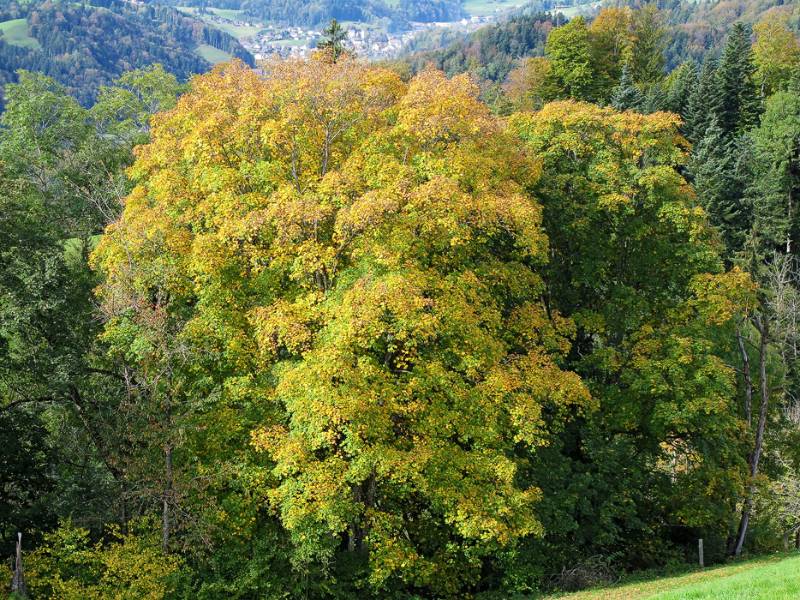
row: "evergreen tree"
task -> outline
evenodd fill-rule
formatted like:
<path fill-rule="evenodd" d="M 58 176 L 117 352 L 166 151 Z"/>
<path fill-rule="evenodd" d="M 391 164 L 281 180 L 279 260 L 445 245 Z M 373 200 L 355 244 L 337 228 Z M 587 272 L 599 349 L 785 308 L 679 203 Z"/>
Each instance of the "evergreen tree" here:
<path fill-rule="evenodd" d="M 347 32 L 336 19 L 332 19 L 327 27 L 323 31 L 323 40 L 318 44 L 318 48 L 330 54 L 331 61 L 335 62 L 346 52 L 344 44 L 347 38 Z"/>
<path fill-rule="evenodd" d="M 666 110 L 667 104 L 667 93 L 661 83 L 655 83 L 657 84 L 650 85 L 644 94 L 641 108 L 644 114 L 652 114 L 652 113 Z"/>
<path fill-rule="evenodd" d="M 615 109 L 620 110 L 638 109 L 641 105 L 643 100 L 642 94 L 634 84 L 630 74 L 629 64 L 627 62 L 623 67 L 620 80 L 612 95 L 611 104 Z"/>
<path fill-rule="evenodd" d="M 656 83 L 664 76 L 665 59 L 664 52 L 666 45 L 666 31 L 661 14 L 655 4 L 649 4 L 634 13 L 633 33 L 634 39 L 632 54 L 632 75 L 634 82 L 638 84 L 649 85 Z"/>
<path fill-rule="evenodd" d="M 711 223 L 717 228 L 725 242 L 729 258 L 741 247 L 750 226 L 750 210 L 744 200 L 744 192 L 747 182 L 747 160 L 740 159 L 748 153 L 748 144 L 744 138 L 732 138 L 725 133 L 713 117 L 704 135 L 697 144 L 688 168 L 700 201 L 708 213 Z"/>
<path fill-rule="evenodd" d="M 697 64 L 693 61 L 687 61 L 680 65 L 676 70 L 671 73 L 666 82 L 666 98 L 665 109 L 681 116 L 685 121 L 687 117 L 688 113 L 689 100 L 698 82 Z"/>
<path fill-rule="evenodd" d="M 719 104 L 718 90 L 716 84 L 716 61 L 712 58 L 707 58 L 703 65 L 698 81 L 688 98 L 685 119 L 685 132 L 689 140 L 696 144 L 702 139 L 713 118 Z"/>
<path fill-rule="evenodd" d="M 756 67 L 750 41 L 750 28 L 739 22 L 734 25 L 724 49 L 717 74 L 718 97 L 720 101 L 716 116 L 720 127 L 725 134 L 731 134 L 748 129 L 757 124 L 761 104 L 755 79 Z"/>

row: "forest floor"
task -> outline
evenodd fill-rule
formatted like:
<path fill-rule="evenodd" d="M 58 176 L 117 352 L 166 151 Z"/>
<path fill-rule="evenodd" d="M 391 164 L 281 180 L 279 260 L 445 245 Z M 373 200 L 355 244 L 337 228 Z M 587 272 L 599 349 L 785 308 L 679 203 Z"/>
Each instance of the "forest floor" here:
<path fill-rule="evenodd" d="M 790 554 L 779 554 L 690 572 L 678 575 L 649 579 L 630 580 L 615 586 L 547 597 L 553 600 L 635 600 L 642 599 L 665 600 L 800 600 L 800 554 L 795 552 Z"/>

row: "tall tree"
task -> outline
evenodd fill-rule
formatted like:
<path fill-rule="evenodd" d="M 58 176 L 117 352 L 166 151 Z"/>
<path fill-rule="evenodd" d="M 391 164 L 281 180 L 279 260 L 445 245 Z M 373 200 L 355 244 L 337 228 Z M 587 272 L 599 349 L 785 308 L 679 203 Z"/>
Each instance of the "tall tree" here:
<path fill-rule="evenodd" d="M 317 47 L 327 54 L 331 61 L 335 63 L 346 52 L 345 45 L 347 38 L 347 32 L 336 19 L 332 19 L 328 25 L 323 31 L 323 37 L 322 41 L 318 43 Z"/>
<path fill-rule="evenodd" d="M 478 89 L 465 75 L 448 80 L 439 72 L 424 71 L 406 88 L 394 73 L 346 61 L 277 65 L 266 81 L 237 64 L 196 80 L 177 108 L 154 125 L 152 143 L 142 149 L 133 169 L 137 182 L 122 217 L 100 244 L 94 259 L 107 277 L 101 293 L 110 311 L 106 335 L 121 340 L 120 350 L 150 344 L 184 344 L 172 378 L 163 378 L 161 393 L 183 404 L 194 401 L 213 413 L 245 394 L 268 404 L 252 443 L 270 458 L 268 499 L 291 538 L 296 565 L 369 560 L 369 583 L 377 590 L 406 582 L 440 594 L 456 594 L 480 575 L 480 558 L 527 535 L 540 535 L 535 485 L 520 485 L 514 455 L 520 447 L 533 452 L 574 414 L 590 408 L 589 394 L 576 375 L 557 366 L 569 346 L 570 324 L 545 308 L 537 265 L 547 256 L 539 206 L 525 191 L 538 172 L 477 99 Z M 192 438 L 186 435 L 174 452 L 176 476 L 196 468 L 183 457 Z M 154 331 L 149 324 L 164 319 L 175 329 Z"/>
<path fill-rule="evenodd" d="M 748 267 L 760 285 L 759 291 L 749 310 L 740 315 L 737 333 L 740 348 L 744 412 L 750 438 L 750 448 L 748 452 L 748 485 L 742 499 L 738 528 L 730 541 L 729 552 L 736 556 L 742 552 L 755 506 L 757 483 L 761 473 L 767 438 L 771 429 L 781 423 L 774 415 L 797 391 L 798 358 L 797 354 L 796 303 L 786 301 L 797 292 L 799 284 L 794 260 L 798 251 L 799 226 L 796 207 L 800 188 L 800 100 L 793 92 L 779 92 L 768 100 L 761 125 L 753 131 L 753 172 L 747 194 L 752 207 L 753 217 L 747 245 L 739 253 L 740 261 Z"/>
<path fill-rule="evenodd" d="M 520 65 L 510 72 L 508 78 L 503 87 L 504 92 L 517 110 L 539 110 L 547 100 L 558 96 L 558 90 L 553 88 L 553 82 L 550 76 L 551 66 L 549 59 L 542 57 L 530 57 L 523 60 Z"/>
<path fill-rule="evenodd" d="M 583 17 L 578 16 L 564 25 L 553 30 L 548 37 L 545 49 L 546 56 L 550 59 L 550 79 L 555 88 L 559 90 L 559 96 L 569 98 L 584 100 L 595 100 L 598 92 L 595 67 L 593 63 L 587 25 Z"/>
<path fill-rule="evenodd" d="M 684 128 L 688 139 L 694 143 L 698 143 L 705 135 L 707 130 L 717 114 L 721 100 L 717 84 L 716 67 L 716 61 L 712 58 L 707 58 L 704 63 L 696 85 L 690 94 L 687 102 Z"/>
<path fill-rule="evenodd" d="M 794 255 L 800 254 L 800 217 L 797 212 L 800 199 L 800 101 L 794 92 L 779 92 L 767 101 L 766 109 L 761 126 L 754 131 L 753 136 L 755 144 L 755 173 L 749 191 L 754 208 L 754 229 L 752 233 L 758 244 L 761 259 L 768 258 L 773 251 Z"/>
<path fill-rule="evenodd" d="M 753 59 L 756 66 L 756 80 L 760 88 L 761 95 L 765 97 L 777 91 L 787 89 L 793 71 L 800 67 L 800 43 L 795 34 L 789 27 L 785 18 L 770 16 L 754 26 L 755 41 L 753 47 Z"/>
<path fill-rule="evenodd" d="M 644 86 L 649 86 L 657 83 L 664 77 L 666 37 L 667 31 L 664 24 L 663 16 L 654 3 L 649 3 L 633 13 L 633 45 L 631 51 L 631 75 L 635 83 Z"/>
<path fill-rule="evenodd" d="M 577 328 L 573 351 L 565 362 L 585 379 L 601 408 L 567 431 L 535 473 L 548 498 L 547 490 L 564 489 L 571 500 L 550 507 L 558 517 L 544 522 L 551 546 L 539 547 L 539 561 L 568 540 L 569 553 L 560 560 L 574 560 L 574 548 L 601 542 L 608 552 L 618 549 L 635 561 L 655 536 L 668 546 L 671 533 L 688 527 L 712 532 L 726 529 L 742 491 L 741 423 L 735 409 L 735 379 L 727 361 L 733 337 L 718 343 L 720 327 L 730 331 L 735 312 L 727 306 L 729 293 L 747 283 L 746 274 L 725 275 L 705 213 L 697 207 L 694 193 L 677 171 L 688 158 L 676 115 L 621 113 L 581 103 L 550 103 L 537 113 L 511 116 L 510 125 L 533 155 L 542 157 L 544 172 L 532 192 L 542 200 L 551 256 L 545 277 L 550 305 L 575 319 Z M 699 293 L 720 280 L 731 283 L 716 294 Z"/>
<path fill-rule="evenodd" d="M 755 78 L 756 66 L 754 62 L 750 39 L 750 28 L 738 21 L 731 30 L 722 55 L 716 75 L 717 80 L 719 104 L 715 115 L 719 125 L 726 136 L 746 130 L 757 124 L 761 108 L 761 103 Z"/>
<path fill-rule="evenodd" d="M 695 88 L 698 84 L 698 78 L 697 65 L 693 61 L 689 61 L 682 64 L 669 75 L 665 83 L 666 89 L 666 102 L 665 109 L 681 116 L 685 123 L 689 115 L 689 108 L 690 100 Z"/>
<path fill-rule="evenodd" d="M 592 62 L 598 78 L 598 100 L 608 99 L 622 76 L 623 69 L 631 60 L 633 42 L 632 23 L 633 19 L 632 12 L 629 8 L 603 8 L 592 21 L 589 30 Z"/>
<path fill-rule="evenodd" d="M 611 104 L 615 109 L 620 110 L 638 109 L 641 107 L 643 100 L 642 94 L 634 84 L 630 74 L 630 70 L 627 62 L 623 68 L 619 82 L 612 95 L 611 100 Z"/>
<path fill-rule="evenodd" d="M 703 136 L 694 148 L 688 170 L 701 203 L 709 215 L 711 222 L 720 232 L 725 244 L 725 255 L 729 260 L 742 248 L 750 230 L 752 219 L 752 212 L 750 202 L 746 200 L 746 190 L 750 180 L 751 172 L 749 159 L 752 155 L 749 149 L 750 140 L 746 138 L 731 138 L 725 134 L 714 118 Z"/>

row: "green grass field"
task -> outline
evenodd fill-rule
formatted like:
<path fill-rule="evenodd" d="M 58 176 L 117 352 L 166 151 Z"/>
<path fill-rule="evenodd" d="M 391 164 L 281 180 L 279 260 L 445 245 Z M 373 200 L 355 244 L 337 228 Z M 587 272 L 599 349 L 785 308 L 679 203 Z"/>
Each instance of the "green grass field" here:
<path fill-rule="evenodd" d="M 180 6 L 176 9 L 186 14 L 197 17 L 208 24 L 229 34 L 238 39 L 253 36 L 262 29 L 258 26 L 242 26 L 236 25 L 232 22 L 242 17 L 243 11 L 239 10 L 221 9 L 213 8 L 209 10 L 225 21 L 214 21 L 206 15 L 198 14 L 196 7 L 184 7 Z"/>
<path fill-rule="evenodd" d="M 640 580 L 612 587 L 547 597 L 562 600 L 680 600 L 800 600 L 800 554 L 794 553 L 790 555 L 779 555 L 694 571 L 685 574 L 648 580 Z"/>
<path fill-rule="evenodd" d="M 210 8 L 209 10 L 222 18 L 230 20 L 235 20 L 239 19 L 244 12 L 243 10 L 226 9 L 214 8 Z"/>
<path fill-rule="evenodd" d="M 601 2 L 597 1 L 582 4 L 575 6 L 560 8 L 555 12 L 561 12 L 564 16 L 568 18 L 572 18 L 583 12 L 596 8 L 600 6 Z"/>
<path fill-rule="evenodd" d="M 206 60 L 213 64 L 229 61 L 233 59 L 232 55 L 209 45 L 201 44 L 194 51 Z"/>
<path fill-rule="evenodd" d="M 524 5 L 528 0 L 465 0 L 463 6 L 466 13 L 470 16 L 482 16 L 492 14 L 498 10 L 503 10 Z"/>
<path fill-rule="evenodd" d="M 28 48 L 41 49 L 39 42 L 28 34 L 28 29 L 26 19 L 16 19 L 0 23 L 0 31 L 3 31 L 2 39 L 12 45 Z"/>

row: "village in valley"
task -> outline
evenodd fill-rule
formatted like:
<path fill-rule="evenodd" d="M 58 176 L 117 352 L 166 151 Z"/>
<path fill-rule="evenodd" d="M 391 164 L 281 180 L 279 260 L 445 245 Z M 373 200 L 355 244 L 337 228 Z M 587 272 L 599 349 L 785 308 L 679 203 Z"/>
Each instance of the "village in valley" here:
<path fill-rule="evenodd" d="M 318 29 L 258 22 L 238 11 L 209 9 L 192 13 L 209 23 L 235 36 L 257 61 L 272 58 L 298 58 L 307 56 L 316 46 L 323 34 L 322 27 Z M 453 22 L 411 22 L 408 30 L 395 32 L 375 24 L 356 22 L 342 23 L 347 32 L 347 45 L 358 56 L 371 59 L 386 59 L 398 56 L 405 46 L 421 33 L 434 29 L 453 29 L 467 33 L 496 20 L 496 14 L 482 14 L 469 16 Z"/>

